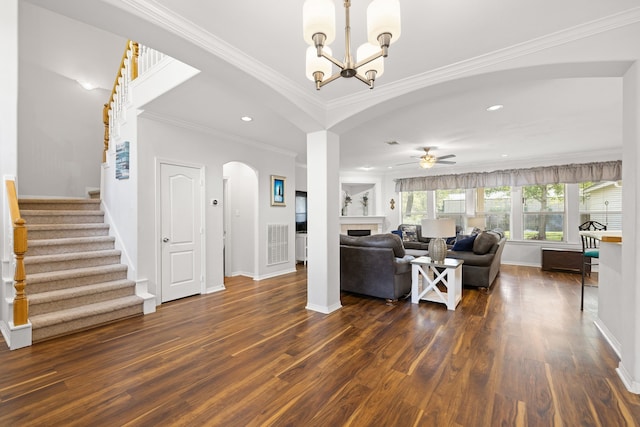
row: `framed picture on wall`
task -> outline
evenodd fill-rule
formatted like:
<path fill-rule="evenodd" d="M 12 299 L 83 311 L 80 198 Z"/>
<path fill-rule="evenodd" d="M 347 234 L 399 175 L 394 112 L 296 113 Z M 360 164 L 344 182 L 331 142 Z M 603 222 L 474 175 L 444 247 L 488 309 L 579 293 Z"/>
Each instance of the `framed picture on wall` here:
<path fill-rule="evenodd" d="M 285 184 L 286 178 L 281 176 L 271 175 L 271 206 L 286 206 L 285 199 Z"/>

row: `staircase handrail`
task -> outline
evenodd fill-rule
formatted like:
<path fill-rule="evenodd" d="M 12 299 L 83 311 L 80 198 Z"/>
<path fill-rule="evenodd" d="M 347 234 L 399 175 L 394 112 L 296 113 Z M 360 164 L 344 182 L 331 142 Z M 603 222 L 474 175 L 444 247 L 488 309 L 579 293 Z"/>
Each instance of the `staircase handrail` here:
<path fill-rule="evenodd" d="M 14 254 L 16 263 L 14 275 L 14 287 L 16 292 L 13 304 L 13 322 L 15 326 L 23 325 L 28 323 L 28 300 L 26 294 L 26 273 L 24 263 L 24 257 L 28 249 L 27 240 L 27 233 L 26 222 L 21 216 L 18 203 L 15 181 L 11 180 L 5 180 L 11 220 L 13 227 L 13 238 Z"/>
<path fill-rule="evenodd" d="M 103 155 L 102 163 L 106 162 L 108 149 L 109 149 L 110 129 L 111 118 L 114 114 L 108 114 L 116 108 L 120 109 L 125 100 L 124 98 L 127 94 L 129 82 L 135 80 L 138 76 L 139 43 L 128 39 L 120 64 L 108 102 L 103 106 L 103 122 L 105 127 Z"/>

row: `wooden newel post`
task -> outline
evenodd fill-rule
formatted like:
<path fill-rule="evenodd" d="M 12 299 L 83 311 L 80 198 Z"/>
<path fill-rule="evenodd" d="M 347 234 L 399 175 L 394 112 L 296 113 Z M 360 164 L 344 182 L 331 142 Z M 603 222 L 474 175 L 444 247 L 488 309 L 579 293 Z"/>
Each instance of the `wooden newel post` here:
<path fill-rule="evenodd" d="M 109 105 L 104 103 L 103 110 L 104 135 L 104 139 L 103 143 L 104 145 L 103 152 L 102 161 L 104 164 L 107 160 L 107 154 L 109 146 Z"/>
<path fill-rule="evenodd" d="M 28 320 L 28 301 L 25 290 L 26 286 L 26 275 L 24 263 L 24 257 L 27 250 L 27 230 L 24 219 L 18 218 L 14 224 L 14 250 L 16 261 L 16 265 L 14 277 L 14 285 L 16 292 L 13 307 L 13 322 L 15 326 L 27 324 Z"/>

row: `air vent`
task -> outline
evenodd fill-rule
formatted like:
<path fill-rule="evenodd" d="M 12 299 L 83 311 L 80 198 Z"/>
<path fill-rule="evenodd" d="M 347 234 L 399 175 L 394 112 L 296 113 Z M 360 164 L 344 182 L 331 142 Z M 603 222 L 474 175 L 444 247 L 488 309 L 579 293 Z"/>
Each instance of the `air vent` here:
<path fill-rule="evenodd" d="M 268 224 L 267 235 L 267 265 L 273 265 L 288 262 L 288 224 Z"/>
<path fill-rule="evenodd" d="M 399 145 L 399 142 L 394 140 L 390 141 L 385 141 L 386 144 L 391 145 Z"/>

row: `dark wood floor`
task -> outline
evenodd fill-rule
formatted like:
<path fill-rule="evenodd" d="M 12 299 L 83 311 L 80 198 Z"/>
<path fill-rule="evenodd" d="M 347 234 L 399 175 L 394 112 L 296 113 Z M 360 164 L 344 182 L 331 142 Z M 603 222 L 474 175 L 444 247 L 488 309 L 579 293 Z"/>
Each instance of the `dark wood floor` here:
<path fill-rule="evenodd" d="M 586 310 L 579 312 L 579 274 L 543 272 L 536 268 L 505 266 L 490 294 L 467 288 L 456 312 L 447 311 L 443 305 L 402 301 L 390 306 L 380 300 L 344 294 L 342 309 L 328 316 L 306 310 L 306 271 L 255 283 L 245 278 L 230 278 L 225 292 L 189 298 L 162 305 L 155 314 L 131 319 L 12 352 L 3 347 L 0 351 L 0 426 L 135 426 L 177 425 L 244 426 L 249 425 L 334 426 L 628 426 L 640 424 L 640 396 L 628 393 L 615 373 L 618 359 L 594 326 L 597 288 L 588 288 Z"/>

